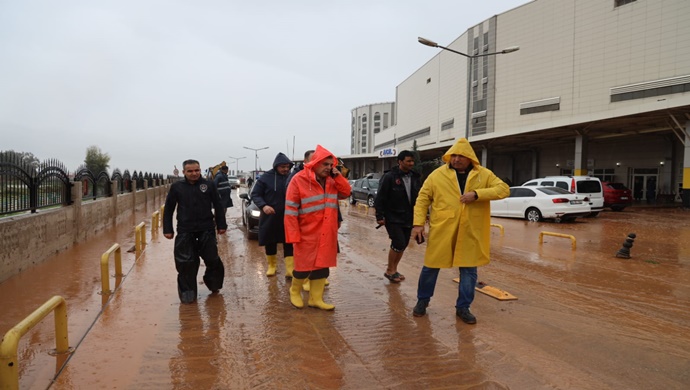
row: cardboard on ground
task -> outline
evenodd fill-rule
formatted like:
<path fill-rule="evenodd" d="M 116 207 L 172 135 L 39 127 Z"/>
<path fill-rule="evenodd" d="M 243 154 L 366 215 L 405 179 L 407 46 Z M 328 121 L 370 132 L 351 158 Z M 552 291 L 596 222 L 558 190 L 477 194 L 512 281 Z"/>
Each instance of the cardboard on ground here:
<path fill-rule="evenodd" d="M 499 300 L 517 300 L 517 297 L 505 291 L 498 288 L 487 285 L 480 281 L 475 288 L 475 290 L 495 298 Z M 454 278 L 453 281 L 459 284 L 460 278 Z"/>

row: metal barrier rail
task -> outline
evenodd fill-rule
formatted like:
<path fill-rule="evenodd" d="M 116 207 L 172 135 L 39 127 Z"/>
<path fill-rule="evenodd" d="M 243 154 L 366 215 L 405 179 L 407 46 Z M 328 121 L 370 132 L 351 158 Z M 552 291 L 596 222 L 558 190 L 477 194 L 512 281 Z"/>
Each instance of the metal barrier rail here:
<path fill-rule="evenodd" d="M 502 225 L 498 224 L 493 224 L 493 223 L 489 226 L 494 227 L 496 227 L 500 229 L 500 235 L 503 236 L 504 236 L 504 227 Z"/>
<path fill-rule="evenodd" d="M 135 258 L 140 258 L 141 254 L 146 247 L 146 226 L 145 222 L 142 222 L 135 227 Z"/>
<path fill-rule="evenodd" d="M 543 245 L 543 236 L 546 235 L 552 236 L 556 237 L 567 238 L 571 239 L 572 249 L 573 250 L 577 249 L 576 248 L 576 241 L 575 237 L 571 235 L 558 233 L 551 232 L 547 232 L 541 231 L 539 237 L 539 243 Z"/>
<path fill-rule="evenodd" d="M 55 315 L 56 354 L 62 354 L 71 353 L 75 350 L 69 347 L 67 322 L 68 324 L 66 302 L 64 298 L 60 296 L 54 296 L 6 333 L 0 345 L 0 388 L 5 389 L 19 389 L 18 346 L 20 338 L 27 333 L 52 311 L 54 311 Z"/>
<path fill-rule="evenodd" d="M 123 276 L 122 270 L 121 249 L 120 245 L 116 243 L 101 256 L 101 275 L 102 289 L 101 293 L 104 295 L 110 294 L 112 291 L 110 290 L 109 271 L 109 259 L 111 254 L 114 253 L 115 267 L 115 277 L 118 278 Z"/>

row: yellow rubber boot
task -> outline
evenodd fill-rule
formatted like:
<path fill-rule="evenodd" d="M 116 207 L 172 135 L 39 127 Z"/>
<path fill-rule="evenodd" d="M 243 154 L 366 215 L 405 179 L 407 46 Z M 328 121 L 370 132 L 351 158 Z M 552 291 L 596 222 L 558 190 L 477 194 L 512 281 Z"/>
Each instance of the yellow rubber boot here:
<path fill-rule="evenodd" d="M 291 286 L 289 290 L 290 296 L 290 300 L 291 304 L 297 308 L 303 308 L 304 304 L 301 293 L 302 289 L 302 284 L 304 283 L 304 279 L 297 279 L 293 277 Z"/>
<path fill-rule="evenodd" d="M 304 282 L 303 287 L 302 287 L 304 291 L 309 292 L 310 290 L 310 280 L 308 278 L 304 280 Z"/>
<path fill-rule="evenodd" d="M 294 260 L 293 256 L 286 256 L 285 259 L 285 264 L 286 272 L 285 277 L 288 278 L 292 278 L 293 276 L 294 264 Z"/>
<path fill-rule="evenodd" d="M 325 303 L 323 300 L 323 296 L 325 285 L 326 278 L 310 280 L 311 289 L 309 294 L 309 298 L 308 303 L 309 307 L 313 307 L 318 308 L 324 310 L 334 310 L 335 306 L 330 304 Z"/>
<path fill-rule="evenodd" d="M 277 264 L 276 255 L 266 255 L 266 256 L 268 263 L 268 268 L 266 272 L 267 277 L 268 276 L 275 276 L 276 272 L 276 266 Z"/>

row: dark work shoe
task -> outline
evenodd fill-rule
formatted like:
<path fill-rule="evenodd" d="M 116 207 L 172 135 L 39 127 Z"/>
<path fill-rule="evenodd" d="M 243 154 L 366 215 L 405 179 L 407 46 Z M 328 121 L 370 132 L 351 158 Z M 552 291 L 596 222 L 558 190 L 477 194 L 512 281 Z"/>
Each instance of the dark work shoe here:
<path fill-rule="evenodd" d="M 476 317 L 471 313 L 469 308 L 459 308 L 457 309 L 456 310 L 456 314 L 464 323 L 469 324 L 476 324 Z"/>
<path fill-rule="evenodd" d="M 183 303 L 188 304 L 192 303 L 196 301 L 196 296 L 195 292 L 191 291 L 186 291 L 179 294 L 180 300 Z"/>
<path fill-rule="evenodd" d="M 429 303 L 428 301 L 420 300 L 418 300 L 418 301 L 414 308 L 413 309 L 413 316 L 417 317 L 421 317 L 425 315 L 426 313 L 426 308 L 428 307 Z"/>

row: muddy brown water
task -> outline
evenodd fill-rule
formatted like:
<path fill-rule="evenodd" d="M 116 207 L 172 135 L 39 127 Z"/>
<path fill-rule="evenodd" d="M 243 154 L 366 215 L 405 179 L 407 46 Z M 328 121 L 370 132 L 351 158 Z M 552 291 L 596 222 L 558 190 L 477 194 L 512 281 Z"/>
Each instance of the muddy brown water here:
<path fill-rule="evenodd" d="M 338 238 L 342 250 L 337 268 L 332 269 L 324 300 L 337 306 L 333 313 L 310 308 L 299 310 L 291 306 L 282 262 L 277 277 L 266 278 L 263 248 L 245 237 L 238 207 L 228 209 L 229 231 L 219 238 L 220 253 L 226 267 L 226 280 L 220 295 L 212 296 L 201 283 L 197 304 L 181 305 L 177 299 L 171 240 L 148 234 L 149 246 L 136 263 L 132 253 L 123 253 L 124 280 L 104 307 L 100 289 L 99 256 L 116 241 L 126 249 L 133 245 L 132 226 L 149 218 L 144 212 L 125 225 L 114 228 L 0 284 L 0 332 L 4 333 L 55 294 L 67 299 L 70 343 L 77 350 L 68 360 L 47 354 L 55 345 L 51 315 L 21 340 L 19 351 L 21 389 L 297 389 L 682 389 L 690 386 L 690 224 L 687 213 L 678 209 L 633 208 L 562 224 L 493 218 L 506 232 L 492 227 L 492 264 L 479 269 L 479 280 L 517 296 L 517 301 L 499 301 L 478 292 L 472 308 L 479 321 L 473 326 L 462 323 L 455 315 L 457 269 L 442 270 L 426 317 L 414 318 L 410 312 L 416 301 L 416 284 L 425 245 L 410 244 L 399 268 L 408 280 L 394 285 L 383 278 L 389 242 L 384 229 L 375 229 L 373 210 L 343 204 L 344 221 Z M 637 233 L 629 260 L 614 257 L 629 232 Z M 575 236 L 577 249 L 572 250 L 570 239 L 546 236 L 542 245 L 538 239 L 541 230 Z"/>

